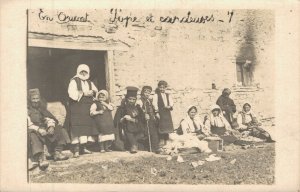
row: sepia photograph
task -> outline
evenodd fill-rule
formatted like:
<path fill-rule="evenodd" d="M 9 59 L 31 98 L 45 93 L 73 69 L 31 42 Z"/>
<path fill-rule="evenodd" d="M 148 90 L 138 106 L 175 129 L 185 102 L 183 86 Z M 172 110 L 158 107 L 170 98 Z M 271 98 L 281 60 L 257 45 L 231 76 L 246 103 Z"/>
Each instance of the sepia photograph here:
<path fill-rule="evenodd" d="M 273 10 L 181 10 L 177 9 L 161 10 L 113 9 L 75 10 L 32 9 L 27 10 L 28 21 L 27 74 L 28 100 L 28 182 L 39 183 L 97 183 L 120 184 L 225 184 L 233 185 L 256 184 L 272 185 L 276 182 L 274 178 L 276 135 L 276 118 L 274 112 L 274 69 L 274 48 L 275 18 Z"/>
<path fill-rule="evenodd" d="M 1 111 L 0 128 L 0 191 L 28 191 L 33 192 L 78 191 L 158 191 L 224 191 L 241 192 L 280 191 L 300 192 L 300 131 L 299 127 L 300 99 L 300 32 L 300 1 L 237 1 L 167 0 L 163 1 L 75 0 L 71 2 L 63 0 L 24 0 L 14 1 L 2 0 L 0 8 L 1 87 L 0 102 Z"/>

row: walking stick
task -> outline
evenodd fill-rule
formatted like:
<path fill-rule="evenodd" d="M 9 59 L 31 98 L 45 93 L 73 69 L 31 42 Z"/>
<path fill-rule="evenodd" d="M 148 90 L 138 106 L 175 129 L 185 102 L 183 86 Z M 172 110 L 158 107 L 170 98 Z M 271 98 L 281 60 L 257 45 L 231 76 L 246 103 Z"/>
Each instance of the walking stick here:
<path fill-rule="evenodd" d="M 146 121 L 148 136 L 148 143 L 149 141 L 150 152 L 152 152 L 151 140 L 150 135 L 150 131 L 148 122 L 149 120 Z"/>
<path fill-rule="evenodd" d="M 148 140 L 150 151 L 151 153 L 152 151 L 151 140 L 150 136 L 149 121 L 150 120 L 146 120 L 146 123 L 148 135 Z M 147 113 L 147 103 L 145 106 L 145 113 Z M 150 103 L 148 99 L 147 98 L 146 103 L 149 102 L 150 105 Z"/>

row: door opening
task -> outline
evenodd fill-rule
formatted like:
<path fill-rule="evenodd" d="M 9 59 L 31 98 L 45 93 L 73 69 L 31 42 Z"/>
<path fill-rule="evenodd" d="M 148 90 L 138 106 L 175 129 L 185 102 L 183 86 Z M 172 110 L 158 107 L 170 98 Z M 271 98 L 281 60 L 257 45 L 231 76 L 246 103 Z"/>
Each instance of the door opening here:
<path fill-rule="evenodd" d="M 76 74 L 77 66 L 80 64 L 87 64 L 90 68 L 90 78 L 98 89 L 107 89 L 105 66 L 105 57 L 106 51 L 89 51 L 83 50 L 61 49 L 51 48 L 29 47 L 28 50 L 27 75 L 27 83 L 28 89 L 33 88 L 39 88 L 42 96 L 49 102 L 64 101 L 68 99 L 67 90 L 70 79 Z"/>

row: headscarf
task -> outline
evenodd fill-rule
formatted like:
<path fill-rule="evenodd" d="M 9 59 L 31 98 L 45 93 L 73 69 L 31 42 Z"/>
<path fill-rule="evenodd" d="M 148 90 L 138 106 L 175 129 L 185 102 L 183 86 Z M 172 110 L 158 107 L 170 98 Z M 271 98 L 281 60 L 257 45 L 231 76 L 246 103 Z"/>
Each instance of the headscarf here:
<path fill-rule="evenodd" d="M 195 119 L 191 119 L 189 115 L 189 111 L 193 108 L 196 108 L 197 112 L 198 111 L 197 107 L 195 105 L 191 105 L 187 108 L 186 113 L 186 115 L 184 119 L 182 120 L 187 124 L 189 128 L 191 128 L 190 132 L 191 130 L 193 133 L 196 129 L 200 129 L 201 127 L 201 122 L 199 116 L 196 115 L 194 118 Z"/>
<path fill-rule="evenodd" d="M 101 90 L 97 93 L 96 97 L 98 101 L 98 99 L 100 94 L 104 94 L 106 99 L 104 100 L 107 101 L 109 100 L 109 95 L 107 91 L 105 90 Z"/>
<path fill-rule="evenodd" d="M 242 113 L 244 113 L 246 115 L 251 115 L 252 117 L 256 117 L 256 114 L 253 113 L 251 105 L 249 103 L 245 103 L 243 106 Z M 244 108 L 246 105 L 250 106 L 250 109 L 247 113 L 244 109 Z"/>
<path fill-rule="evenodd" d="M 77 71 L 76 76 L 73 77 L 77 77 L 81 79 L 81 80 L 85 80 L 89 79 L 90 75 L 90 70 L 88 65 L 84 64 L 80 64 L 77 69 Z M 79 73 L 83 71 L 86 71 L 87 73 L 87 75 L 85 76 L 83 76 Z"/>
<path fill-rule="evenodd" d="M 215 126 L 216 127 L 224 127 L 224 126 L 228 128 L 229 126 L 230 128 L 230 126 L 228 122 L 223 115 L 223 114 L 220 107 L 218 107 L 220 106 L 215 104 L 213 105 L 212 105 L 210 109 L 211 109 L 210 116 L 210 121 L 211 125 Z M 212 112 L 214 110 L 217 109 L 219 110 L 219 112 L 218 116 L 215 117 Z"/>

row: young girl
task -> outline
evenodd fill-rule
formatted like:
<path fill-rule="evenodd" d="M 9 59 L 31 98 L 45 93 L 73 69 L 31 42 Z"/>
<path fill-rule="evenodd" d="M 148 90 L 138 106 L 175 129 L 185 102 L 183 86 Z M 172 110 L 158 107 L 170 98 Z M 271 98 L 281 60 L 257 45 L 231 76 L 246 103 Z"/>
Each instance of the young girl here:
<path fill-rule="evenodd" d="M 175 132 L 174 131 L 173 123 L 172 119 L 171 112 L 173 109 L 173 100 L 170 94 L 165 92 L 168 85 L 167 82 L 162 80 L 163 81 L 159 81 L 158 85 L 157 92 L 153 97 L 153 104 L 158 121 L 158 127 L 160 140 L 160 144 L 162 145 L 166 145 L 169 138 L 169 133 Z"/>
<path fill-rule="evenodd" d="M 99 131 L 98 139 L 100 146 L 100 152 L 108 152 L 112 151 L 108 148 L 111 146 L 112 142 L 115 138 L 114 131 L 114 127 L 113 120 L 111 112 L 114 108 L 112 104 L 110 102 L 109 104 L 108 96 L 108 92 L 105 90 L 100 90 L 97 95 L 97 100 L 91 105 L 90 110 L 90 115 L 95 119 L 96 125 Z"/>

